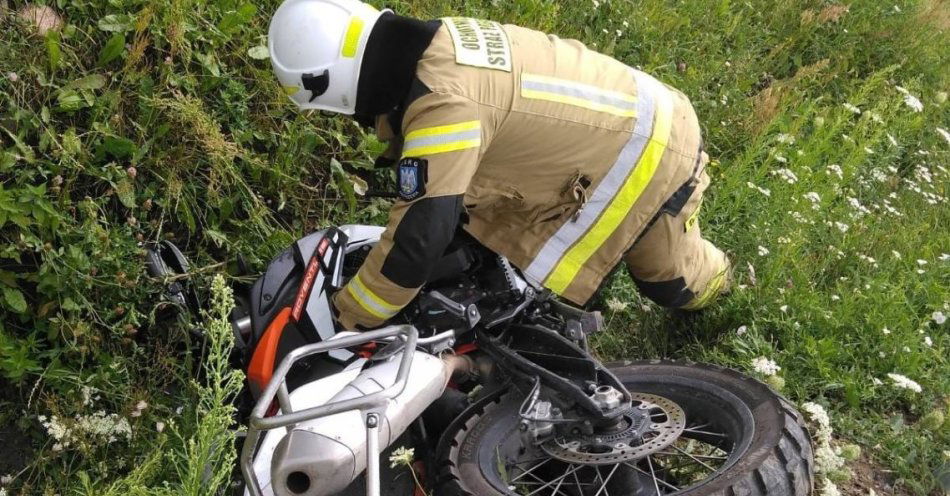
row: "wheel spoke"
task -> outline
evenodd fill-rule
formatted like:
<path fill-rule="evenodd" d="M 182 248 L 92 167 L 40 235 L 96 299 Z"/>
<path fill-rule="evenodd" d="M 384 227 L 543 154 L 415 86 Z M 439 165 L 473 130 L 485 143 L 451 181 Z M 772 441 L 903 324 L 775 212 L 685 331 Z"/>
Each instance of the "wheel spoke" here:
<path fill-rule="evenodd" d="M 696 462 L 702 465 L 715 473 L 716 469 L 697 458 L 693 455 L 684 451 L 680 448 L 673 444 L 671 447 L 683 454 L 687 456 Z"/>
<path fill-rule="evenodd" d="M 682 432 L 689 432 L 689 433 L 705 435 L 727 438 L 725 434 L 718 433 L 687 428 Z"/>
<path fill-rule="evenodd" d="M 678 453 L 662 451 L 658 451 L 652 454 L 657 455 L 661 455 L 678 456 L 680 457 L 685 456 L 689 456 L 701 459 L 716 460 L 726 460 L 729 458 L 722 456 L 700 455 L 695 454 L 691 455 L 686 453 Z"/>
<path fill-rule="evenodd" d="M 646 458 L 650 470 L 650 474 L 653 480 L 657 495 L 661 495 L 658 483 L 658 479 L 656 476 L 651 459 L 650 454 Z"/>
<path fill-rule="evenodd" d="M 570 470 L 573 465 L 569 463 L 568 468 L 563 476 L 559 478 L 557 486 L 554 489 L 551 496 L 557 496 L 560 492 L 560 488 L 567 477 L 571 473 Z"/>
<path fill-rule="evenodd" d="M 605 496 L 609 496 L 609 493 L 607 491 L 607 484 L 618 468 L 620 464 L 615 464 L 613 468 L 608 475 L 606 479 L 603 479 L 600 472 L 599 465 L 597 468 L 597 475 L 602 477 L 603 483 L 600 489 L 594 496 L 599 496 L 603 492 Z"/>
<path fill-rule="evenodd" d="M 527 496 L 531 496 L 546 488 L 550 486 L 559 480 L 563 481 L 569 474 L 575 472 L 583 466 L 579 465 L 571 471 L 571 465 L 569 465 L 568 469 L 565 474 L 558 478 L 554 480 L 548 482 L 528 494 Z M 557 485 L 560 487 L 560 484 Z"/>
<path fill-rule="evenodd" d="M 651 474 L 643 470 L 635 465 L 628 462 L 624 462 L 622 463 L 642 474 L 647 476 L 651 476 Z M 662 479 L 655 479 L 655 481 L 669 488 L 674 491 L 679 491 L 678 487 Z"/>
<path fill-rule="evenodd" d="M 546 463 L 552 459 L 548 457 L 528 470 L 523 472 L 516 477 L 510 481 L 510 483 L 517 482 L 521 478 L 527 475 L 529 475 L 535 470 Z M 545 481 L 539 479 L 542 483 Z"/>

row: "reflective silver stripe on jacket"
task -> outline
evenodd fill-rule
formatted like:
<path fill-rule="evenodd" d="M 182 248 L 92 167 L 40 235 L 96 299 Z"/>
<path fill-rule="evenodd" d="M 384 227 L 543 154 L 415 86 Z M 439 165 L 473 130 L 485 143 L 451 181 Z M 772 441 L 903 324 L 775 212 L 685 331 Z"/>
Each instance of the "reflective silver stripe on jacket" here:
<path fill-rule="evenodd" d="M 625 99 L 617 96 L 613 96 L 607 92 L 598 90 L 594 88 L 588 88 L 584 85 L 576 84 L 578 85 L 558 84 L 554 82 L 534 80 L 525 77 L 522 81 L 522 89 L 554 94 L 584 100 L 598 104 L 624 110 L 634 111 L 637 107 L 636 102 L 631 99 Z"/>
<path fill-rule="evenodd" d="M 546 242 L 525 271 L 527 276 L 535 283 L 543 283 L 563 255 L 588 231 L 611 201 L 618 193 L 627 178 L 635 168 L 652 134 L 654 118 L 656 107 L 655 102 L 658 92 L 669 91 L 662 84 L 652 77 L 640 71 L 633 70 L 637 86 L 637 118 L 632 135 L 607 173 L 594 191 L 576 219 L 567 221 Z"/>

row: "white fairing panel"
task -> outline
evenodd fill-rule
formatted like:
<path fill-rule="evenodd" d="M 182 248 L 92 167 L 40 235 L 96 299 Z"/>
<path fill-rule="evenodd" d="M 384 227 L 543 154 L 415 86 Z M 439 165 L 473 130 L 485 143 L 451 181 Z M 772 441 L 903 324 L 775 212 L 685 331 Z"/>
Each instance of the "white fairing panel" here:
<path fill-rule="evenodd" d="M 373 245 L 377 243 L 385 230 L 385 227 L 366 225 L 345 225 L 338 228 L 347 235 L 348 239 L 347 248 L 347 254 L 366 245 Z"/>

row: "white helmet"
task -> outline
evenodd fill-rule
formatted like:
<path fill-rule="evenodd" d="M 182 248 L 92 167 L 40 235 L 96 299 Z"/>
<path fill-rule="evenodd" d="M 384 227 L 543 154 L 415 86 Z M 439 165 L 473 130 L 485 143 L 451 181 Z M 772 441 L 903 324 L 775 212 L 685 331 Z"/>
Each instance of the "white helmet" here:
<path fill-rule="evenodd" d="M 284 0 L 272 18 L 269 29 L 269 51 L 273 68 L 284 90 L 301 109 L 316 109 L 348 114 L 354 114 L 360 69 L 367 42 L 374 25 L 382 13 L 373 7 L 357 0 Z"/>

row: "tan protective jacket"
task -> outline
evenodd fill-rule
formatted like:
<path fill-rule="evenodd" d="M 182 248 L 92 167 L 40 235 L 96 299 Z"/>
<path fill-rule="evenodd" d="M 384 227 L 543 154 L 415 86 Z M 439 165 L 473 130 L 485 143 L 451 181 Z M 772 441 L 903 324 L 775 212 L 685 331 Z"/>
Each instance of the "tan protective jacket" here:
<path fill-rule="evenodd" d="M 375 326 L 394 315 L 414 297 L 432 264 L 443 253 L 463 212 L 468 216 L 463 228 L 487 247 L 507 258 L 531 279 L 575 303 L 584 304 L 680 187 L 698 182 L 704 160 L 697 118 L 686 96 L 617 60 L 585 48 L 584 44 L 516 26 L 464 18 L 446 18 L 418 63 L 415 86 L 398 130 L 387 129 L 387 119 L 380 120 L 380 137 L 390 138 L 401 159 L 398 172 L 401 199 L 393 205 L 386 233 L 357 275 L 335 298 L 342 326 Z"/>

